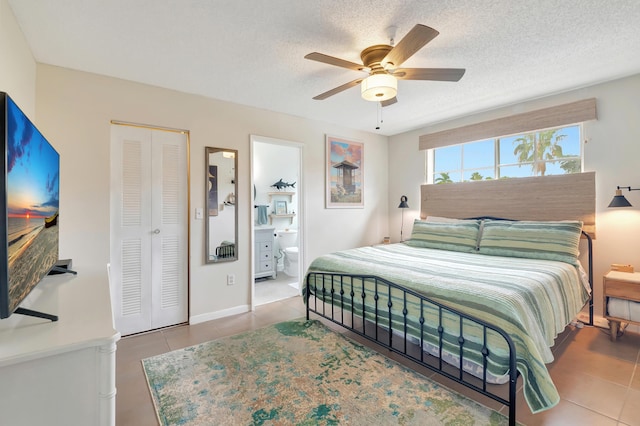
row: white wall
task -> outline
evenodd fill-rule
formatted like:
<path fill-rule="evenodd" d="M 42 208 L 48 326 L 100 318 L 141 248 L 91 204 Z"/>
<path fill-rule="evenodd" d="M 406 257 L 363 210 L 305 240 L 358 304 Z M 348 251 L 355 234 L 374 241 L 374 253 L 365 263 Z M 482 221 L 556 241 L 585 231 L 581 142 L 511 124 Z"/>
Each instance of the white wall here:
<path fill-rule="evenodd" d="M 408 192 L 411 209 L 404 219 L 411 215 L 411 221 L 419 216 L 419 185 L 425 182 L 424 171 L 425 152 L 418 153 L 418 136 L 519 113 L 593 97 L 597 99 L 598 119 L 584 124 L 584 157 L 585 171 L 596 171 L 596 217 L 597 237 L 594 243 L 594 280 L 595 294 L 594 301 L 596 313 L 602 316 L 602 275 L 608 270 L 610 263 L 631 263 L 640 271 L 640 192 L 628 192 L 624 194 L 635 207 L 627 209 L 608 209 L 607 206 L 613 196 L 616 185 L 640 188 L 640 107 L 640 74 L 630 77 L 538 99 L 441 123 L 391 137 L 389 143 L 389 189 L 390 228 L 395 239 L 399 239 L 400 212 L 396 209 L 401 191 Z"/>
<path fill-rule="evenodd" d="M 250 227 L 253 191 L 249 181 L 249 134 L 256 134 L 304 143 L 304 154 L 306 231 L 305 266 L 318 255 L 331 251 L 380 242 L 388 230 L 388 211 L 387 138 L 319 122 L 87 73 L 39 64 L 37 70 L 37 124 L 61 153 L 61 206 L 66 220 L 61 224 L 61 257 L 72 258 L 75 264 L 91 270 L 102 271 L 109 260 L 109 128 L 112 119 L 172 128 L 190 130 L 190 154 L 191 240 L 190 244 L 191 316 L 200 320 L 243 310 L 250 305 Z M 194 219 L 194 208 L 204 208 L 205 181 L 204 154 L 205 145 L 239 150 L 237 204 L 239 219 L 238 261 L 204 265 L 204 221 Z M 365 209 L 324 209 L 324 173 L 325 137 L 327 133 L 364 142 L 366 152 Z M 227 287 L 225 276 L 230 273 L 236 274 L 236 285 Z"/>
<path fill-rule="evenodd" d="M 8 93 L 25 114 L 35 123 L 35 86 L 36 64 L 30 49 L 6 0 L 0 0 L 0 58 L 0 91 Z"/>
<path fill-rule="evenodd" d="M 256 195 L 255 204 L 264 205 L 269 205 L 268 210 L 269 215 L 275 210 L 275 200 L 286 201 L 288 212 L 299 212 L 298 203 L 298 192 L 296 188 L 300 179 L 298 175 L 299 168 L 299 151 L 297 147 L 268 143 L 258 142 L 259 137 L 255 137 L 253 156 L 254 156 L 254 182 L 256 186 Z M 274 219 L 272 223 L 276 228 L 276 230 L 289 228 L 298 229 L 298 216 L 291 218 Z M 275 196 L 269 197 L 268 192 L 278 192 L 276 188 L 270 187 L 281 179 L 287 183 L 297 184 L 294 188 L 288 187 L 281 190 L 285 192 L 293 192 L 293 196 Z"/>

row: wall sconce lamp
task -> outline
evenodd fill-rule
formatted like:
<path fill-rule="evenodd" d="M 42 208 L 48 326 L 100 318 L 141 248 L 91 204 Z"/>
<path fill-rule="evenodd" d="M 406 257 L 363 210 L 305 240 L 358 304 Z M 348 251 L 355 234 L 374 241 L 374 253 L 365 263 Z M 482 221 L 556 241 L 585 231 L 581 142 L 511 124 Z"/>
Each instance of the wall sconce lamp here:
<path fill-rule="evenodd" d="M 404 209 L 409 208 L 409 206 L 407 203 L 408 199 L 407 196 L 403 195 L 400 199 L 400 203 L 398 207 L 398 208 L 402 209 L 402 218 L 401 227 L 400 238 L 400 242 L 403 242 L 403 224 L 404 220 L 403 216 L 404 212 Z"/>
<path fill-rule="evenodd" d="M 631 203 L 622 195 L 622 189 L 626 189 L 629 191 L 640 190 L 640 188 L 623 187 L 617 186 L 617 188 L 614 196 L 608 207 L 632 207 Z"/>

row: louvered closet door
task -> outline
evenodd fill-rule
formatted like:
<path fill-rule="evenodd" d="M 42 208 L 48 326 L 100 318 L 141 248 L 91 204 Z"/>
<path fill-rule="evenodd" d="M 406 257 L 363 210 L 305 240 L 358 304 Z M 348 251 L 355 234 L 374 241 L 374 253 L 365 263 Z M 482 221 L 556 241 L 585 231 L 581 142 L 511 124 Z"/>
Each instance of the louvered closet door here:
<path fill-rule="evenodd" d="M 186 136 L 180 133 L 112 124 L 111 181 L 111 273 L 112 299 L 116 328 L 124 335 L 150 330 L 187 321 L 187 185 Z"/>

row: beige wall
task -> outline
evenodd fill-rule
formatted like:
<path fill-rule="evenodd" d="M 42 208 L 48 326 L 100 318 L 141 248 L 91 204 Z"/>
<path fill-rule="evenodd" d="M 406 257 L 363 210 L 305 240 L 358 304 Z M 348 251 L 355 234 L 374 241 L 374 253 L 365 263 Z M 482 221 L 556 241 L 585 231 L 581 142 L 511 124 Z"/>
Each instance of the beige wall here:
<path fill-rule="evenodd" d="M 584 170 L 596 172 L 596 215 L 597 239 L 594 243 L 594 261 L 595 307 L 598 314 L 602 314 L 601 279 L 611 263 L 631 263 L 640 271 L 640 192 L 628 192 L 624 194 L 635 207 L 628 209 L 608 209 L 607 206 L 613 196 L 616 185 L 640 188 L 640 103 L 640 74 L 626 78 L 596 85 L 523 103 L 452 120 L 391 137 L 389 144 L 390 229 L 396 240 L 400 237 L 396 225 L 400 220 L 396 199 L 400 196 L 399 188 L 408 193 L 411 209 L 405 213 L 405 223 L 419 217 L 419 185 L 426 182 L 424 175 L 425 152 L 418 154 L 418 137 L 423 134 L 435 132 L 505 116 L 593 97 L 597 99 L 598 120 L 587 122 L 584 126 Z"/>
<path fill-rule="evenodd" d="M 36 64 L 30 49 L 17 23 L 14 15 L 6 0 L 0 0 L 0 58 L 0 91 L 8 93 L 33 122 L 35 118 L 35 86 Z"/>
<path fill-rule="evenodd" d="M 72 258 L 78 270 L 104 271 L 109 258 L 109 175 L 110 119 L 189 130 L 191 137 L 190 169 L 191 223 L 190 261 L 191 283 L 191 316 L 199 320 L 246 310 L 250 302 L 251 269 L 250 226 L 253 207 L 250 180 L 249 138 L 252 134 L 304 143 L 304 157 L 303 165 L 305 204 L 305 266 L 318 255 L 331 251 L 380 242 L 387 232 L 388 179 L 387 170 L 387 138 L 319 122 L 87 73 L 39 64 L 37 70 L 37 124 L 61 153 L 61 258 Z M 210 265 L 204 264 L 204 221 L 194 219 L 194 208 L 204 208 L 204 146 L 215 146 L 239 150 L 238 191 L 239 217 L 239 261 Z M 362 141 L 365 145 L 365 209 L 324 209 L 324 177 L 325 137 L 326 133 Z M 228 273 L 236 274 L 236 285 L 227 287 L 225 278 Z"/>

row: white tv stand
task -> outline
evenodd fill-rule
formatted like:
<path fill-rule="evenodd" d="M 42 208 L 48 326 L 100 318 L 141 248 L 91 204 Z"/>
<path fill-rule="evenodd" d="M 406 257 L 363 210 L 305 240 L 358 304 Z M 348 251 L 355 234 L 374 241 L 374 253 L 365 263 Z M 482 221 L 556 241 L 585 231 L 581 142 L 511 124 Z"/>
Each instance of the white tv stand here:
<path fill-rule="evenodd" d="M 60 319 L 56 322 L 17 314 L 0 321 L 0 415 L 2 424 L 19 425 L 47 424 L 56 426 L 85 425 L 115 426 L 115 364 L 116 342 L 121 338 L 113 324 L 107 271 L 83 271 L 79 267 L 77 276 L 66 274 L 48 276 L 37 286 L 23 303 L 23 307 L 57 315 Z"/>

